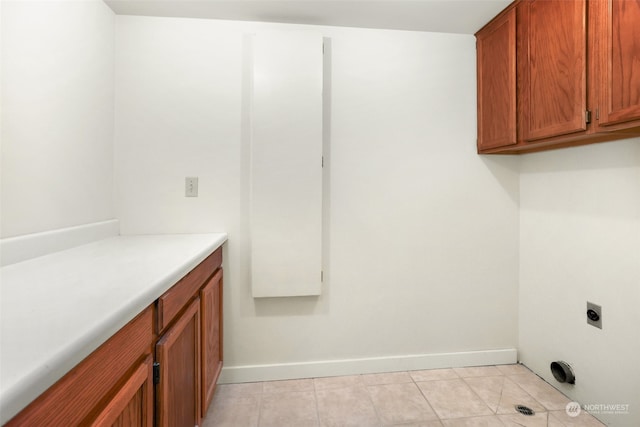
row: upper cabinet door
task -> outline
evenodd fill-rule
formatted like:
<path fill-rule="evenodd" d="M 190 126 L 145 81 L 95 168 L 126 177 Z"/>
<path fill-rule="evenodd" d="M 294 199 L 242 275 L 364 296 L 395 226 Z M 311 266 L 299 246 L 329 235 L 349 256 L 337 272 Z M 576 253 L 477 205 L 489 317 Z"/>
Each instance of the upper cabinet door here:
<path fill-rule="evenodd" d="M 517 144 L 516 125 L 516 9 L 512 8 L 500 17 L 493 21 L 476 34 L 477 40 L 478 141 L 478 151 Z"/>
<path fill-rule="evenodd" d="M 527 101 L 524 107 L 524 140 L 535 140 L 584 131 L 586 130 L 586 105 L 587 100 L 586 73 L 586 50 L 587 46 L 586 31 L 586 0 L 549 1 L 545 0 L 534 0 L 527 2 L 529 19 L 525 31 L 529 49 L 524 58 L 526 62 L 524 77 L 527 81 L 524 86 L 528 91 Z"/>
<path fill-rule="evenodd" d="M 611 125 L 640 119 L 640 0 L 602 0 L 600 4 L 601 26 L 600 24 L 601 38 L 603 42 L 601 59 L 601 87 L 600 116 L 599 125 L 604 126 Z"/>

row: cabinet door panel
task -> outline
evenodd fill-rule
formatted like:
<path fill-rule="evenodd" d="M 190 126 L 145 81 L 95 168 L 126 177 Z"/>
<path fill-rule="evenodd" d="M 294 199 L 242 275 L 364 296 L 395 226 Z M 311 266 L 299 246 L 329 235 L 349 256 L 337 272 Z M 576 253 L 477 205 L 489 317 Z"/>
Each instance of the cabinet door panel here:
<path fill-rule="evenodd" d="M 200 293 L 201 302 L 202 362 L 202 416 L 205 416 L 214 394 L 216 384 L 222 368 L 222 360 L 223 353 L 222 344 L 223 312 L 222 307 L 223 285 L 223 270 L 220 268 L 203 288 Z"/>
<path fill-rule="evenodd" d="M 516 127 L 516 9 L 512 8 L 507 13 L 484 28 L 477 35 L 478 113 L 478 147 L 479 151 L 487 149 L 517 144 Z"/>
<path fill-rule="evenodd" d="M 603 38 L 605 42 L 603 49 L 601 68 L 602 75 L 600 117 L 600 125 L 608 125 L 640 119 L 640 0 L 605 0 L 603 15 L 602 30 L 606 32 Z"/>
<path fill-rule="evenodd" d="M 533 140 L 578 132 L 586 130 L 585 112 L 586 108 L 586 0 L 570 0 L 558 1 L 534 0 L 529 2 L 528 45 L 528 62 L 527 73 L 529 93 L 525 116 L 525 140 Z"/>
<path fill-rule="evenodd" d="M 134 372 L 102 411 L 91 425 L 93 427 L 153 427 L 153 361 L 150 355 Z"/>
<path fill-rule="evenodd" d="M 164 335 L 158 342 L 156 346 L 156 357 L 160 367 L 160 380 L 156 390 L 157 414 L 157 425 L 163 427 L 192 427 L 199 424 L 200 416 L 200 299 L 196 298 L 170 329 Z"/>

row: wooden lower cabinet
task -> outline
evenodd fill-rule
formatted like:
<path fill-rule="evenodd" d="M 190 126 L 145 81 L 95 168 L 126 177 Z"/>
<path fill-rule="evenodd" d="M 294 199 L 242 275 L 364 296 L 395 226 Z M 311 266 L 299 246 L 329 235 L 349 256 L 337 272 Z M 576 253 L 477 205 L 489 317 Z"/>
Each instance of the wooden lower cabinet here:
<path fill-rule="evenodd" d="M 192 427 L 200 424 L 201 412 L 200 405 L 201 401 L 200 388 L 200 301 L 198 297 L 189 306 L 176 322 L 162 337 L 156 345 L 156 359 L 159 364 L 160 375 L 156 390 L 157 425 L 163 427 Z"/>
<path fill-rule="evenodd" d="M 223 323 L 222 301 L 223 291 L 223 279 L 222 268 L 219 268 L 200 291 L 201 309 L 202 359 L 201 375 L 202 387 L 202 417 L 205 416 L 214 394 L 217 381 L 221 372 L 223 361 L 222 337 Z"/>
<path fill-rule="evenodd" d="M 222 250 L 218 249 L 186 275 L 152 304 L 86 358 L 7 423 L 4 427 L 68 427 L 72 426 L 117 427 L 191 427 L 199 425 L 209 406 L 222 368 Z"/>

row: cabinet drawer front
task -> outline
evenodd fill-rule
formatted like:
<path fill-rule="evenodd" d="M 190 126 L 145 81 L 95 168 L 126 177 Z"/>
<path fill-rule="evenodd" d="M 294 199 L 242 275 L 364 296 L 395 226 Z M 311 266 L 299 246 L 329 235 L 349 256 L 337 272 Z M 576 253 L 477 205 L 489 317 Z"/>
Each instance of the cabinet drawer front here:
<path fill-rule="evenodd" d="M 197 293 L 200 288 L 222 263 L 222 248 L 219 248 L 204 260 L 163 295 L 158 299 L 157 322 L 157 327 L 159 332 L 163 331 Z"/>
<path fill-rule="evenodd" d="M 5 425 L 9 427 L 18 426 L 68 426 L 79 425 L 99 404 L 143 355 L 150 354 L 153 338 L 153 314 L 150 306 L 85 359 Z"/>

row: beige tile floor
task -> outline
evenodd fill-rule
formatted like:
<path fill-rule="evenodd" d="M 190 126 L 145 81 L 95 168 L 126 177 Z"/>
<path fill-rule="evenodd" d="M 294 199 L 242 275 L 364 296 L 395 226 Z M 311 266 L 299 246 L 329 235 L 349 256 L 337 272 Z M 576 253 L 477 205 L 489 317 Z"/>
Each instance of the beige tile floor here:
<path fill-rule="evenodd" d="M 207 417 L 203 421 L 203 427 L 337 427 L 342 426 L 364 427 L 387 426 L 424 427 L 603 427 L 600 422 L 585 412 L 576 417 L 569 417 L 564 411 L 569 399 L 522 365 L 502 365 L 477 367 L 400 372 L 254 383 L 219 385 Z M 514 409 L 519 403 L 536 411 L 534 416 L 523 416 Z"/>

